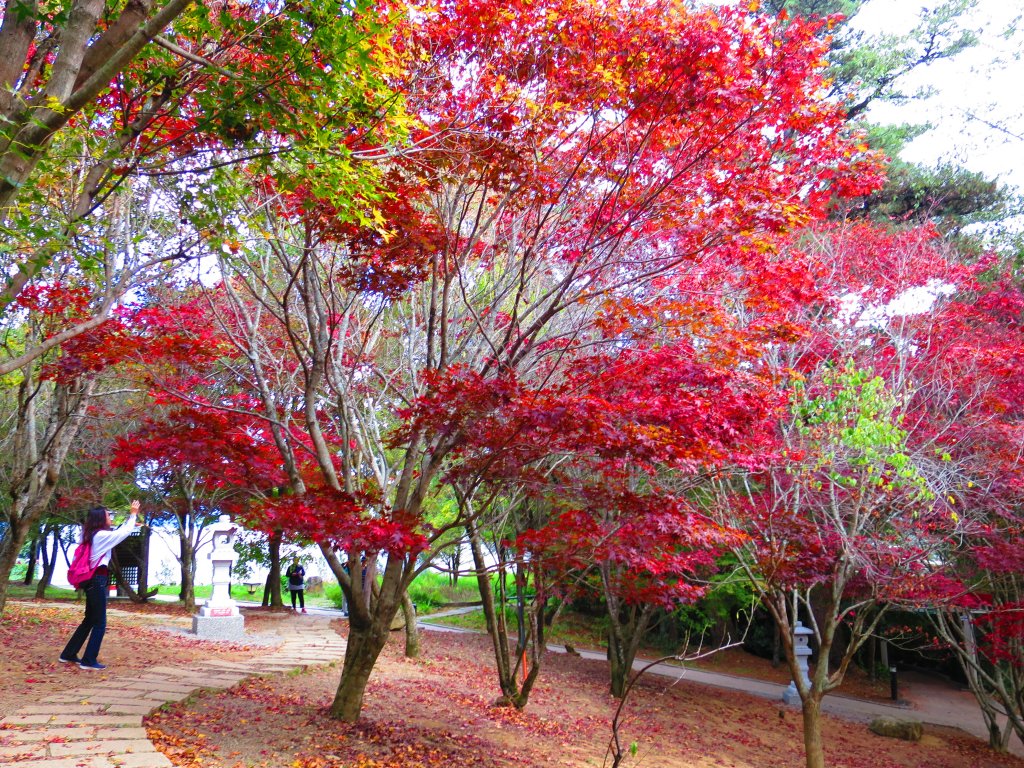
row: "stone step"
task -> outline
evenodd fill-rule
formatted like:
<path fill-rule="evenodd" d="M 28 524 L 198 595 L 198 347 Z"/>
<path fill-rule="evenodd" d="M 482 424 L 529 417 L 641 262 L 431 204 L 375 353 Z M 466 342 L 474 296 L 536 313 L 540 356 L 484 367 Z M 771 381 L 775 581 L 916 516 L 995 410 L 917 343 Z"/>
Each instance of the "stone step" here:
<path fill-rule="evenodd" d="M 167 757 L 160 753 L 156 752 L 152 753 L 125 755 L 116 755 L 111 757 L 112 764 L 121 768 L 174 768 L 173 764 Z"/>
<path fill-rule="evenodd" d="M 159 704 L 155 705 L 151 702 L 146 703 L 132 704 L 125 703 L 123 704 L 111 704 L 106 707 L 106 712 L 113 714 L 122 714 L 147 715 L 159 706 Z"/>
<path fill-rule="evenodd" d="M 142 727 L 142 715 L 118 714 L 107 714 L 105 715 L 64 715 L 54 716 L 50 722 L 54 725 L 84 725 L 107 726 L 125 726 Z"/>
<path fill-rule="evenodd" d="M 47 748 L 45 743 L 26 742 L 21 744 L 13 746 L 0 746 L 0 764 L 5 765 L 15 764 L 22 765 L 21 761 L 33 759 L 39 759 L 48 757 Z"/>
<path fill-rule="evenodd" d="M 33 705 L 20 708 L 16 713 L 18 715 L 27 715 L 46 714 L 50 715 L 59 714 L 103 714 L 102 707 L 97 704 L 69 703 L 55 703 L 48 705 Z"/>
<path fill-rule="evenodd" d="M 87 757 L 55 758 L 34 759 L 24 762 L 17 763 L 17 768 L 116 768 L 116 764 L 106 756 L 89 756 Z M 140 765 L 134 768 L 142 768 Z"/>
<path fill-rule="evenodd" d="M 95 755 L 146 753 L 156 752 L 155 747 L 147 738 L 129 740 L 108 740 L 53 743 L 49 744 L 50 756 L 55 757 L 65 757 Z"/>

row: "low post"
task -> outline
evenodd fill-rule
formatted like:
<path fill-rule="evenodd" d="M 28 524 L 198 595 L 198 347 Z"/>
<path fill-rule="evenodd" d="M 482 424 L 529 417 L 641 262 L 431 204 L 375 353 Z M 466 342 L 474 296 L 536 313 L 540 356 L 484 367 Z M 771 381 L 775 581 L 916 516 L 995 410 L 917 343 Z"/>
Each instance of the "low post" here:
<path fill-rule="evenodd" d="M 808 659 L 813 652 L 809 644 L 810 638 L 813 634 L 813 630 L 803 626 L 801 622 L 797 621 L 793 629 L 793 645 L 800 677 L 806 687 L 810 686 L 808 671 Z M 782 697 L 784 703 L 788 706 L 800 704 L 800 697 L 796 682 L 794 679 L 784 692 Z"/>
<path fill-rule="evenodd" d="M 213 549 L 209 555 L 213 565 L 212 590 L 211 597 L 202 605 L 197 615 L 193 616 L 193 631 L 197 636 L 214 639 L 241 639 L 244 635 L 244 618 L 230 595 L 231 569 L 236 557 L 232 545 L 236 528 L 231 525 L 229 515 L 222 513 L 213 531 Z"/>

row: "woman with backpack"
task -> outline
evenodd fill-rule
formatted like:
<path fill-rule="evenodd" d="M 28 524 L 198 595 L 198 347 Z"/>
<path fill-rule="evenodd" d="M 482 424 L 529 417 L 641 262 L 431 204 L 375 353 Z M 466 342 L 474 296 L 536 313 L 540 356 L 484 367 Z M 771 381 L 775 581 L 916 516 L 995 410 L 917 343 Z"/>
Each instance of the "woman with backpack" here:
<path fill-rule="evenodd" d="M 83 525 L 82 541 L 78 549 L 89 548 L 80 555 L 77 550 L 68 578 L 72 585 L 84 590 L 86 599 L 84 619 L 72 635 L 59 657 L 61 663 L 77 663 L 82 669 L 102 670 L 107 667 L 98 661 L 98 655 L 105 631 L 107 599 L 109 579 L 108 566 L 113 549 L 134 531 L 141 502 L 132 500 L 129 519 L 114 531 L 110 512 L 102 507 L 95 507 L 89 510 Z M 84 655 L 80 659 L 77 654 L 87 639 Z"/>
<path fill-rule="evenodd" d="M 304 604 L 304 578 L 305 572 L 303 567 L 300 562 L 297 555 L 286 572 L 286 576 L 288 580 L 288 588 L 291 594 L 291 600 L 293 611 L 296 610 L 296 602 L 297 598 L 302 613 L 307 613 Z"/>

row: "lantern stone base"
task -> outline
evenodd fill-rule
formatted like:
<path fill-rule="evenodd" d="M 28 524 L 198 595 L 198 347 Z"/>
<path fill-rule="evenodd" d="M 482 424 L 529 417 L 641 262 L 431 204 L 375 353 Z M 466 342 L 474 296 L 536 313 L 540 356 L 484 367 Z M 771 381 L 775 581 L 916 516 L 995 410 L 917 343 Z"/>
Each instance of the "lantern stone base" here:
<path fill-rule="evenodd" d="M 203 615 L 193 615 L 192 631 L 198 638 L 220 640 L 241 640 L 245 638 L 244 623 L 244 617 L 240 615 L 229 616 Z"/>

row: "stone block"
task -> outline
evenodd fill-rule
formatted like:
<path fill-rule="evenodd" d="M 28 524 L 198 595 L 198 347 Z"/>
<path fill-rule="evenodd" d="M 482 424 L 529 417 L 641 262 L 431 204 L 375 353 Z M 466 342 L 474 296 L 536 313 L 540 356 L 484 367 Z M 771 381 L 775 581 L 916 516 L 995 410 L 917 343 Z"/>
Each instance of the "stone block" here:
<path fill-rule="evenodd" d="M 156 707 L 161 703 L 176 702 L 186 699 L 191 696 L 194 689 L 187 692 L 177 692 L 161 690 L 154 690 L 148 693 L 143 697 L 146 701 L 157 702 Z"/>
<path fill-rule="evenodd" d="M 52 715 L 46 714 L 38 714 L 34 715 L 12 715 L 0 721 L 0 725 L 15 726 L 27 726 L 45 724 L 50 722 Z"/>
<path fill-rule="evenodd" d="M 16 763 L 17 768 L 111 768 L 115 765 L 105 756 L 88 756 L 61 758 L 48 758 Z"/>
<path fill-rule="evenodd" d="M 45 743 L 37 743 L 27 742 L 14 746 L 6 746 L 0 747 L 0 764 L 9 764 L 12 762 L 18 763 L 21 761 L 36 758 L 44 758 L 48 755 Z"/>
<path fill-rule="evenodd" d="M 66 716 L 56 716 L 52 718 L 52 725 L 83 726 L 127 726 L 142 727 L 142 715 L 68 715 Z"/>
<path fill-rule="evenodd" d="M 101 714 L 100 706 L 89 704 L 83 704 L 79 703 L 55 703 L 47 705 L 33 705 L 20 708 L 17 712 L 18 715 L 38 715 L 43 714 L 47 715 L 70 714 Z"/>
<path fill-rule="evenodd" d="M 76 740 L 91 739 L 95 737 L 96 729 L 92 727 L 50 727 L 42 729 L 7 730 L 3 731 L 3 738 L 9 742 L 38 742 L 47 743 L 54 740 Z"/>
<path fill-rule="evenodd" d="M 119 694 L 110 693 L 100 695 L 90 696 L 87 700 L 90 704 L 101 705 L 115 705 L 129 703 L 140 703 L 145 691 L 140 690 L 131 691 L 126 690 Z"/>
<path fill-rule="evenodd" d="M 245 639 L 244 624 L 244 616 L 228 616 L 224 617 L 193 615 L 192 632 L 198 637 L 203 639 L 240 641 Z"/>
<path fill-rule="evenodd" d="M 124 690 L 130 695 L 137 695 L 137 692 L 166 691 L 176 693 L 182 693 L 189 694 L 199 686 L 193 685 L 183 684 L 165 680 L 142 680 L 126 685 Z"/>
<path fill-rule="evenodd" d="M 56 757 L 68 757 L 78 755 L 103 755 L 131 753 L 151 753 L 156 749 L 146 737 L 141 739 L 90 741 L 63 743 L 54 743 L 50 745 L 50 755 Z"/>
<path fill-rule="evenodd" d="M 112 704 L 106 707 L 106 712 L 112 714 L 128 714 L 147 715 L 160 705 L 151 701 L 140 703 L 124 703 Z"/>
<path fill-rule="evenodd" d="M 922 722 L 883 716 L 873 719 L 869 725 L 869 729 L 877 735 L 909 741 L 920 741 L 923 733 Z"/>
<path fill-rule="evenodd" d="M 122 755 L 114 755 L 109 758 L 112 764 L 121 768 L 173 768 L 173 763 L 165 756 L 158 752 L 152 752 L 150 753 L 145 753 Z"/>
<path fill-rule="evenodd" d="M 142 727 L 123 727 L 121 728 L 100 728 L 95 731 L 94 736 L 95 740 L 113 740 L 126 739 L 131 740 L 148 739 L 147 730 Z"/>
<path fill-rule="evenodd" d="M 244 671 L 250 666 L 251 662 L 235 662 L 227 660 L 213 660 L 205 662 L 204 666 L 211 669 L 220 669 Z"/>

